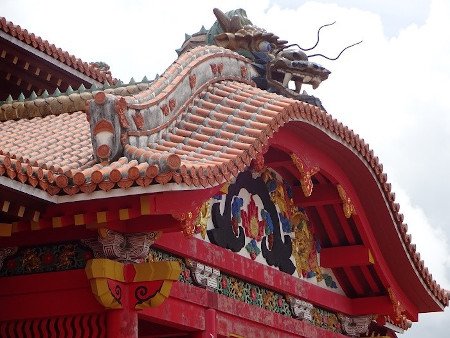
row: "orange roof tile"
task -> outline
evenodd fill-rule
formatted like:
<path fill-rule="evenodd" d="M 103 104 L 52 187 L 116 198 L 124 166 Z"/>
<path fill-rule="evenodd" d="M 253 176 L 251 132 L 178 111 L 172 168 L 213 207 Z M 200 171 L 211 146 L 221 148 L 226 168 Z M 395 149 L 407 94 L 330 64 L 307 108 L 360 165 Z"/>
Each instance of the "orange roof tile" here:
<path fill-rule="evenodd" d="M 29 33 L 26 29 L 22 29 L 19 25 L 15 25 L 11 22 L 6 20 L 4 17 L 0 17 L 0 30 L 34 48 L 39 51 L 44 53 L 93 79 L 101 83 L 114 83 L 116 80 L 112 78 L 111 74 L 100 69 L 92 64 L 87 63 L 59 48 L 38 36 L 33 33 Z"/>

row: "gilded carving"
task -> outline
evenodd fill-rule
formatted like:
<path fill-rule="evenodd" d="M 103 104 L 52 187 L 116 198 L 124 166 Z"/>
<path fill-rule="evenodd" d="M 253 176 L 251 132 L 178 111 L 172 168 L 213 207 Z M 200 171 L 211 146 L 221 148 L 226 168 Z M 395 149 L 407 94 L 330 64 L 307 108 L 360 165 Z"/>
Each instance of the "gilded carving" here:
<path fill-rule="evenodd" d="M 356 214 L 356 211 L 354 206 L 351 200 L 347 195 L 346 191 L 344 189 L 341 185 L 337 185 L 337 189 L 340 197 L 343 204 L 343 211 L 346 218 L 350 218 L 351 216 Z"/>
<path fill-rule="evenodd" d="M 318 166 L 315 166 L 308 168 L 304 161 L 302 161 L 295 153 L 291 154 L 291 158 L 298 171 L 300 175 L 300 183 L 305 197 L 311 196 L 313 188 L 312 176 L 316 174 L 320 170 Z"/>
<path fill-rule="evenodd" d="M 125 264 L 107 259 L 93 259 L 87 262 L 85 269 L 87 277 L 90 282 L 92 292 L 98 301 L 107 309 L 117 309 L 122 308 L 141 309 L 158 306 L 169 296 L 173 281 L 178 280 L 181 270 L 180 264 L 176 261 L 152 262 L 147 262 L 132 264 Z"/>
<path fill-rule="evenodd" d="M 388 294 L 392 304 L 395 316 L 395 319 L 398 321 L 404 319 L 405 316 L 404 315 L 405 309 L 401 302 L 400 302 L 392 289 L 392 288 L 389 287 L 388 290 Z"/>
<path fill-rule="evenodd" d="M 297 210 L 292 219 L 294 219 L 293 226 L 293 231 L 294 235 L 292 243 L 293 248 L 292 253 L 295 260 L 298 273 L 305 276 L 310 271 L 315 272 L 317 281 L 321 281 L 323 278 L 318 262 L 316 248 L 316 243 L 312 233 L 308 218 L 306 214 Z"/>

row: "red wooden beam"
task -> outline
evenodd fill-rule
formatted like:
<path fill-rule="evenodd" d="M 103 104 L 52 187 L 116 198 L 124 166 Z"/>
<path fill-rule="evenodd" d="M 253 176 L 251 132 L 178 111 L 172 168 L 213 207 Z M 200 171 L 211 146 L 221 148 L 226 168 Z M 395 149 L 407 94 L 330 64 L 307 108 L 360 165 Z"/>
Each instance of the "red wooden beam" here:
<path fill-rule="evenodd" d="M 368 248 L 363 245 L 354 245 L 350 246 L 342 246 L 338 247 L 322 248 L 320 254 L 320 264 L 322 267 L 329 268 L 347 267 L 356 266 L 363 266 L 371 264 L 374 264 L 373 256 Z"/>
<path fill-rule="evenodd" d="M 372 292 L 376 293 L 380 293 L 381 290 L 380 289 L 370 271 L 368 267 L 366 265 L 365 267 L 361 267 L 361 270 L 364 276 L 372 291 Z"/>
<path fill-rule="evenodd" d="M 103 199 L 86 201 L 80 201 L 53 205 L 49 205 L 41 214 L 33 211 L 32 215 L 36 220 L 39 216 L 38 221 L 20 221 L 12 227 L 12 233 L 34 230 L 80 226 L 84 226 L 89 229 L 108 228 L 120 232 L 160 231 L 167 232 L 182 230 L 182 223 L 175 218 L 192 211 L 199 207 L 220 190 L 221 185 L 213 188 L 182 191 L 166 191 L 152 194 L 116 197 L 107 200 Z M 0 200 L 0 213 L 4 208 Z M 21 214 L 20 205 L 15 212 Z M 5 233 L 10 236 L 10 231 Z"/>
<path fill-rule="evenodd" d="M 332 246 L 335 246 L 342 245 L 340 238 L 339 229 L 340 231 L 340 225 L 338 224 L 334 224 L 331 220 L 324 206 L 320 205 L 321 206 L 316 206 L 316 209 L 320 219 L 320 221 L 323 225 L 330 239 Z"/>
<path fill-rule="evenodd" d="M 170 297 L 162 304 L 158 307 L 152 308 L 146 308 L 139 312 L 139 319 L 154 322 L 158 324 L 177 328 L 181 330 L 192 331 L 194 330 L 201 331 L 205 329 L 205 309 L 207 305 L 204 301 L 208 300 L 207 290 L 196 287 L 182 284 L 181 282 L 177 282 L 172 285 Z"/>
<path fill-rule="evenodd" d="M 103 312 L 104 308 L 98 303 L 91 291 L 90 285 L 85 273 L 84 269 L 60 272 L 46 273 L 0 278 L 0 319 L 4 321 L 11 320 L 60 316 Z"/>
<path fill-rule="evenodd" d="M 208 314 L 215 314 L 217 323 L 216 331 L 219 337 L 228 337 L 232 334 L 245 337 L 260 337 L 263 331 L 265 337 L 283 337 L 288 338 L 309 337 L 338 338 L 347 336 L 317 327 L 306 321 L 290 318 L 246 303 L 193 286 L 181 283 L 175 283 L 172 288 L 171 295 L 160 307 L 144 309 L 140 314 L 138 318 L 188 330 L 194 329 L 202 331 L 208 328 L 208 323 L 213 318 L 208 319 Z M 186 309 L 189 315 L 180 315 L 180 309 Z"/>
<path fill-rule="evenodd" d="M 349 315 L 361 315 L 373 313 L 375 308 L 380 313 L 392 314 L 392 307 L 387 296 L 383 297 L 390 306 L 385 306 L 379 307 L 381 301 L 375 297 L 365 297 L 359 300 L 356 307 L 353 299 L 347 297 L 321 287 L 315 285 L 280 271 L 275 268 L 256 263 L 250 259 L 237 255 L 230 251 L 216 246 L 212 251 L 210 243 L 192 237 L 188 238 L 180 233 L 163 234 L 155 243 L 154 246 L 184 257 L 193 259 L 217 268 L 223 272 L 228 273 L 242 279 L 284 294 L 289 294 L 295 297 L 307 300 L 316 305 L 325 308 L 345 313 Z M 199 296 L 199 302 L 206 296 Z"/>
<path fill-rule="evenodd" d="M 301 207 L 305 207 L 321 205 L 336 204 L 341 203 L 341 200 L 338 194 L 336 186 L 330 185 L 324 185 L 318 184 L 314 185 L 311 196 L 305 197 L 303 192 L 300 187 L 292 187 L 294 201 L 297 205 Z"/>
<path fill-rule="evenodd" d="M 343 212 L 341 203 L 339 201 L 339 205 L 337 204 L 333 205 L 334 210 L 338 218 L 348 242 L 350 245 L 357 244 L 356 241 L 355 236 L 354 236 L 350 226 Z"/>

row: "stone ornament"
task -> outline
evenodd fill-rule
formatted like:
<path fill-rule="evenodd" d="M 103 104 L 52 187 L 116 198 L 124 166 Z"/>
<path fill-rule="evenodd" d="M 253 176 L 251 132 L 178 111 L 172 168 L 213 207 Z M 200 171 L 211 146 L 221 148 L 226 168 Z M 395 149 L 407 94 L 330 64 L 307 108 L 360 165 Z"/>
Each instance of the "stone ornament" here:
<path fill-rule="evenodd" d="M 313 321 L 312 314 L 313 306 L 312 304 L 302 300 L 292 297 L 288 297 L 288 300 L 292 311 L 295 318 L 303 320 L 305 319 L 311 322 Z"/>
<path fill-rule="evenodd" d="M 353 337 L 358 337 L 364 334 L 364 335 L 368 334 L 369 326 L 373 319 L 374 319 L 374 315 L 362 316 L 352 317 L 342 314 L 338 314 L 338 317 L 341 323 L 343 331 L 349 335 Z"/>
<path fill-rule="evenodd" d="M 220 270 L 198 262 L 191 260 L 187 260 L 186 263 L 190 270 L 194 281 L 197 285 L 202 286 L 209 290 L 215 290 L 218 288 L 219 278 L 221 274 Z"/>

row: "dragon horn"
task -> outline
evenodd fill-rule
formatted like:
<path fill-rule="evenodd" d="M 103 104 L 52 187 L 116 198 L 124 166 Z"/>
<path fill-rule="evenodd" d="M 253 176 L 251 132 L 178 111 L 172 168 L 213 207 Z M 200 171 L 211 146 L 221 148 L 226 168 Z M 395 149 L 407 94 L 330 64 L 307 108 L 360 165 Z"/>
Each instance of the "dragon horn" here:
<path fill-rule="evenodd" d="M 213 11 L 220 25 L 224 32 L 229 32 L 231 27 L 231 21 L 220 9 L 216 8 L 214 8 Z"/>

